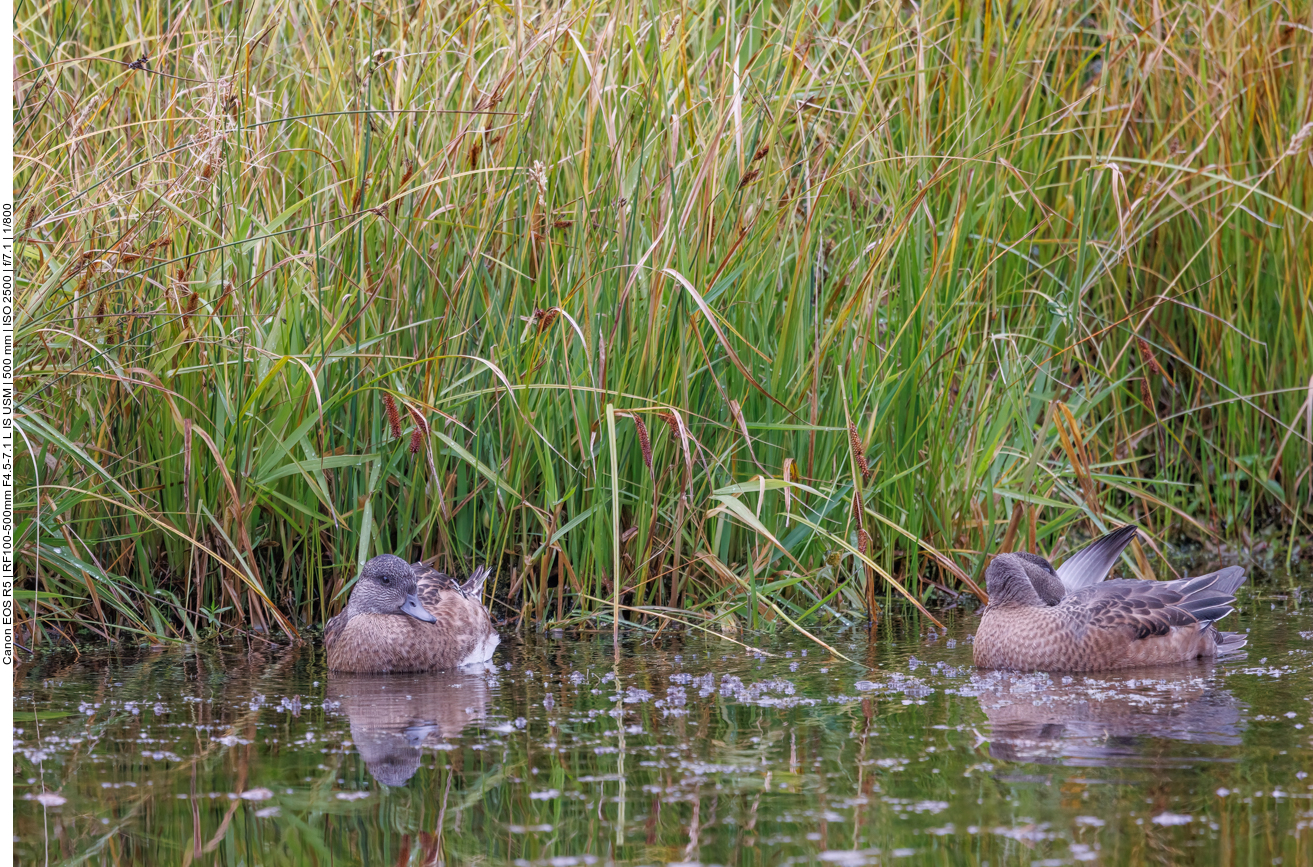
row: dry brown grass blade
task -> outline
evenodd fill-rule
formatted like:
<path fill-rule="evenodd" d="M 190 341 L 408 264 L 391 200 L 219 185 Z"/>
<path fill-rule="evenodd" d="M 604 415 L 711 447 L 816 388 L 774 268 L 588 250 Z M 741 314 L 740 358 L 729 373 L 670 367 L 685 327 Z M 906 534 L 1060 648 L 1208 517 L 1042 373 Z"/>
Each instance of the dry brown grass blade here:
<path fill-rule="evenodd" d="M 1061 443 L 1081 487 L 1083 499 L 1093 514 L 1101 514 L 1102 510 L 1097 498 L 1097 488 L 1089 469 L 1089 459 L 1085 451 L 1079 425 L 1066 404 L 1060 401 L 1054 401 L 1054 421 Z"/>

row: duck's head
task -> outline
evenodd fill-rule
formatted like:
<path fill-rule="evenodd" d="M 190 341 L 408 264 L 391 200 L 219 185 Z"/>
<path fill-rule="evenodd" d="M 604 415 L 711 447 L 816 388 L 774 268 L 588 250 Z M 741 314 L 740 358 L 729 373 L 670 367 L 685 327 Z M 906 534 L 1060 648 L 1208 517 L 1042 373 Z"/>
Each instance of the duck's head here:
<path fill-rule="evenodd" d="M 1066 595 L 1064 586 L 1050 563 L 1041 556 L 1025 552 L 1001 554 L 994 559 L 986 570 L 986 588 L 991 604 L 1005 604 L 1029 606 L 1054 606 Z"/>
<path fill-rule="evenodd" d="M 367 561 L 348 600 L 348 617 L 364 614 L 404 614 L 424 622 L 435 623 L 437 619 L 423 607 L 418 598 L 416 580 L 411 567 L 404 559 L 393 555 L 381 555 Z"/>

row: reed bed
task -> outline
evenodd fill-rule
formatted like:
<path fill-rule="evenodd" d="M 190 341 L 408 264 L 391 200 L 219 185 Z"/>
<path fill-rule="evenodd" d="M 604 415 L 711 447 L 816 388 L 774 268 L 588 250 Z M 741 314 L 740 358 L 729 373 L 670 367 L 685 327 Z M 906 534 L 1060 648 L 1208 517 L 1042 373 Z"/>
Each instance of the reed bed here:
<path fill-rule="evenodd" d="M 382 551 L 430 559 L 453 571 L 495 565 L 494 615 L 528 628 L 581 624 L 736 630 L 863 620 L 891 607 L 974 597 L 990 554 L 1023 545 L 1057 555 L 1103 527 L 1134 520 L 1161 546 L 1182 536 L 1287 558 L 1306 552 L 1313 515 L 1313 10 L 1309 2 L 917 4 L 461 3 L 149 4 L 96 0 L 17 8 L 15 162 L 19 237 L 18 610 L 28 638 L 191 640 L 230 631 L 299 633 L 338 609 L 361 561 Z M 1152 550 L 1135 550 L 1134 569 L 1150 575 Z"/>

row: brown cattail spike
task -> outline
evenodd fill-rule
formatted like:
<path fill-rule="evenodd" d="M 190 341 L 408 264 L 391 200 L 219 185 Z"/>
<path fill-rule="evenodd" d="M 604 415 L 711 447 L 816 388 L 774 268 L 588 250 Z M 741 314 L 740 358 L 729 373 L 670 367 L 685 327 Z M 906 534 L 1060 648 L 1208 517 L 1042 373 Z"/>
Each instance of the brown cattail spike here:
<path fill-rule="evenodd" d="M 400 414 L 395 401 L 391 394 L 385 392 L 383 398 L 391 434 L 393 438 L 399 438 L 402 434 Z"/>
<path fill-rule="evenodd" d="M 1157 360 L 1148 342 L 1144 339 L 1137 336 L 1137 342 L 1139 351 L 1142 361 L 1149 369 L 1153 373 L 1157 375 L 1164 375 L 1163 369 Z"/>
<path fill-rule="evenodd" d="M 409 412 L 415 423 L 416 427 L 412 435 L 409 450 L 412 455 L 418 453 L 423 447 L 428 431 L 428 427 L 427 423 L 421 414 L 412 407 L 408 407 Z"/>
<path fill-rule="evenodd" d="M 635 415 L 632 418 L 638 434 L 643 459 L 647 468 L 651 471 L 653 466 L 652 457 L 652 451 L 650 439 L 647 427 L 643 421 L 639 416 Z"/>
<path fill-rule="evenodd" d="M 666 424 L 674 437 L 678 438 L 682 438 L 679 422 L 672 413 L 659 412 L 656 417 Z"/>
<path fill-rule="evenodd" d="M 752 158 L 752 162 L 756 162 L 764 158 L 770 150 L 770 144 L 762 144 L 755 152 Z"/>
<path fill-rule="evenodd" d="M 863 555 L 867 555 L 870 545 L 871 537 L 863 528 L 857 532 L 858 551 Z"/>
<path fill-rule="evenodd" d="M 737 189 L 742 189 L 760 176 L 761 172 L 757 169 L 753 169 L 745 173 L 738 185 Z"/>
<path fill-rule="evenodd" d="M 1152 408 L 1154 403 L 1148 377 L 1139 378 L 1141 394 L 1142 399 L 1146 407 Z"/>
<path fill-rule="evenodd" d="M 866 459 L 861 441 L 854 423 L 849 422 L 848 428 L 850 443 L 854 460 L 864 480 L 869 480 L 872 474 L 872 471 Z"/>

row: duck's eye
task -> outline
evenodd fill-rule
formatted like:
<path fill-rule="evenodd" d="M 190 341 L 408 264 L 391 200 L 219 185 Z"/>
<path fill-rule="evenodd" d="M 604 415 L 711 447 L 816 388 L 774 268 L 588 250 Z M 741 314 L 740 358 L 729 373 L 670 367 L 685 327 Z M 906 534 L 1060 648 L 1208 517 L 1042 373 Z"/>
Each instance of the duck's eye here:
<path fill-rule="evenodd" d="M 385 586 L 390 585 L 391 581 L 391 578 L 387 576 L 382 576 L 378 579 L 379 583 Z"/>

